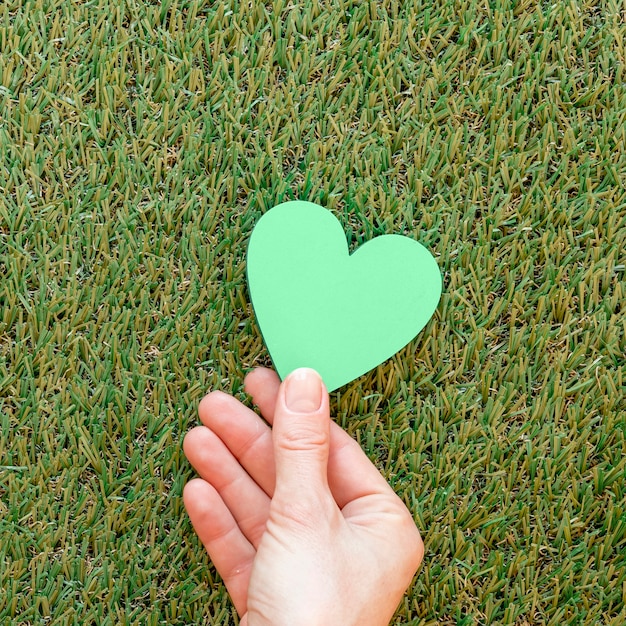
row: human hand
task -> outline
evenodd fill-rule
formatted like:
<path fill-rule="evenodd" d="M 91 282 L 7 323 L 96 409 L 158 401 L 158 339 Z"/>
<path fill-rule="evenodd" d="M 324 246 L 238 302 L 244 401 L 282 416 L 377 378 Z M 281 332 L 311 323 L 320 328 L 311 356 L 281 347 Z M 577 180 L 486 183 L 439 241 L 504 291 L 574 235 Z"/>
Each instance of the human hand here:
<path fill-rule="evenodd" d="M 209 394 L 200 402 L 199 413 L 203 425 L 192 429 L 184 439 L 184 453 L 202 478 L 193 479 L 184 488 L 184 502 L 193 525 L 228 590 L 244 626 L 353 626 L 387 626 L 423 557 L 423 543 L 409 511 L 353 439 L 330 419 L 328 392 L 316 372 L 303 368 L 290 374 L 281 385 L 276 373 L 261 367 L 247 376 L 244 387 L 273 429 L 236 399 L 218 390 Z"/>

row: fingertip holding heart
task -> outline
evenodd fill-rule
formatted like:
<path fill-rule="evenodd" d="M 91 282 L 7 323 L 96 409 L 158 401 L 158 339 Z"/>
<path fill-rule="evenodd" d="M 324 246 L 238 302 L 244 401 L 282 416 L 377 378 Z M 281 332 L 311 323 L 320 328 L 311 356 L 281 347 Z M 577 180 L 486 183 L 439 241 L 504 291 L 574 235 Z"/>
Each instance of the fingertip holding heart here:
<path fill-rule="evenodd" d="M 304 201 L 291 201 L 276 206 L 264 214 L 253 229 L 247 251 L 247 273 L 250 296 L 260 329 L 279 376 L 283 379 L 292 371 L 300 367 L 311 367 L 320 373 L 329 391 L 339 388 L 380 364 L 407 345 L 425 326 L 436 309 L 442 290 L 441 272 L 430 252 L 414 239 L 399 235 L 381 235 L 364 244 L 350 255 L 343 227 L 330 211 L 316 204 Z"/>

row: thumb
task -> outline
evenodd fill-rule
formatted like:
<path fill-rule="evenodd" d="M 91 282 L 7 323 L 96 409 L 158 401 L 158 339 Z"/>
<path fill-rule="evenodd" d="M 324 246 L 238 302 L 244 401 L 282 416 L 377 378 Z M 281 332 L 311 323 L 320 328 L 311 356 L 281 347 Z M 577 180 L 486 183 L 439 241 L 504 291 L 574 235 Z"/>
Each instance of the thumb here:
<path fill-rule="evenodd" d="M 289 374 L 281 385 L 274 414 L 273 436 L 276 471 L 276 494 L 283 493 L 288 497 L 298 494 L 302 499 L 307 493 L 320 494 L 320 489 L 328 491 L 327 473 L 330 433 L 329 399 L 327 390 L 320 376 L 314 369 L 300 368 Z"/>

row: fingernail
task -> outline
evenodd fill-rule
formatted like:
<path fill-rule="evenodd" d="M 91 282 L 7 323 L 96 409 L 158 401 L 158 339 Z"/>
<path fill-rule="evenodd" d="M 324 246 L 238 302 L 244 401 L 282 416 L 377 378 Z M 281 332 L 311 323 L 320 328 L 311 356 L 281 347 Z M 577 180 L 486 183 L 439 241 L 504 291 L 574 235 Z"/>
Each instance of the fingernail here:
<path fill-rule="evenodd" d="M 317 411 L 320 407 L 322 403 L 322 381 L 319 375 L 315 370 L 308 368 L 300 368 L 289 374 L 286 380 L 285 400 L 287 408 L 291 411 L 301 413 L 312 413 Z"/>

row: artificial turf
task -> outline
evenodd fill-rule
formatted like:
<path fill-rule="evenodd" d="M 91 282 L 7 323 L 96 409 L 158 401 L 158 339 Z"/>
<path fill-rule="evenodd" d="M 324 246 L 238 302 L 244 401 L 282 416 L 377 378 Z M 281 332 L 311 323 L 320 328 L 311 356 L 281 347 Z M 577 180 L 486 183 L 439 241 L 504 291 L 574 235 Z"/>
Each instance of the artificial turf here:
<path fill-rule="evenodd" d="M 249 302 L 245 279 L 245 250 L 252 227 L 265 211 L 284 200 L 305 199 L 327 206 L 343 223 L 351 249 L 379 234 L 400 232 L 430 247 L 444 275 L 444 292 L 436 314 L 416 340 L 389 361 L 332 395 L 333 411 L 409 506 L 426 541 L 425 561 L 393 622 L 428 625 L 518 624 L 618 625 L 626 623 L 626 319 L 624 315 L 626 220 L 626 12 L 621 1 L 508 2 L 496 0 L 246 2 L 189 0 L 3 0 L 0 14 L 0 624 L 236 624 L 236 615 L 184 512 L 180 492 L 193 473 L 181 451 L 181 437 L 197 422 L 196 407 L 204 392 L 217 388 L 242 396 L 242 377 L 254 365 L 269 363 Z"/>

